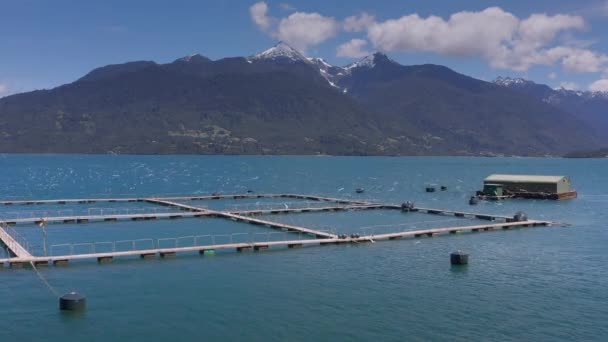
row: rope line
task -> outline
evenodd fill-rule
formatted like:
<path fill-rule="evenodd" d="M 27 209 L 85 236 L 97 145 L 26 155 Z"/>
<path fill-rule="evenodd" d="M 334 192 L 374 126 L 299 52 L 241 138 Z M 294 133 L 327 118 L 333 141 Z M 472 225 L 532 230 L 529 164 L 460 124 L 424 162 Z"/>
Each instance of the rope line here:
<path fill-rule="evenodd" d="M 50 291 L 52 293 L 57 297 L 60 297 L 59 293 L 54 289 L 46 279 L 38 270 L 35 266 L 33 262 L 30 262 L 30 264 L 35 272 L 39 278 L 47 287 Z"/>

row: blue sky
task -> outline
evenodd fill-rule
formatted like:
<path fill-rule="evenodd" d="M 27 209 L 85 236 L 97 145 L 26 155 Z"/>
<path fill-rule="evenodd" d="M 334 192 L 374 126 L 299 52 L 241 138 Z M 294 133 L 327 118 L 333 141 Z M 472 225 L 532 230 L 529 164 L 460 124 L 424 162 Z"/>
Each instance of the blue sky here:
<path fill-rule="evenodd" d="M 561 85 L 583 89 L 608 90 L 608 25 L 608 0 L 573 1 L 554 0 L 518 1 L 416 1 L 412 0 L 290 1 L 154 1 L 0 0 L 0 96 L 36 89 L 53 87 L 73 81 L 96 67 L 136 60 L 153 60 L 162 64 L 197 51 L 213 59 L 231 56 L 246 56 L 267 49 L 280 38 L 305 51 L 308 56 L 322 57 L 334 64 L 344 65 L 369 52 L 381 50 L 402 64 L 435 63 L 445 65 L 465 74 L 490 81 L 499 75 L 518 76 L 556 87 Z"/>

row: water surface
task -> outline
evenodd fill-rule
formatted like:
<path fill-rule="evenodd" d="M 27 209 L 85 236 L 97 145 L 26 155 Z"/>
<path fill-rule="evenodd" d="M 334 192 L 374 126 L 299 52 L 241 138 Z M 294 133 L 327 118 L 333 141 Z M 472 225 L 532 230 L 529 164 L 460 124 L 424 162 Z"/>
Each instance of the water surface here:
<path fill-rule="evenodd" d="M 470 210 L 467 199 L 490 173 L 564 174 L 571 176 L 580 196 L 568 202 L 517 200 L 480 204 L 475 211 L 510 215 L 521 209 L 531 217 L 570 223 L 571 227 L 553 227 L 339 246 L 272 250 L 261 253 L 219 253 L 213 257 L 185 256 L 170 260 L 124 260 L 100 267 L 93 262 L 82 262 L 63 268 L 52 267 L 40 271 L 60 294 L 74 289 L 88 296 L 88 311 L 83 315 L 64 315 L 57 310 L 57 299 L 31 270 L 8 270 L 0 271 L 0 340 L 95 341 L 122 340 L 145 341 L 211 339 L 276 341 L 343 340 L 373 340 L 392 341 L 415 340 L 604 340 L 608 333 L 608 271 L 608 236 L 606 232 L 608 193 L 608 160 L 583 160 L 504 158 L 213 157 L 207 156 L 119 156 L 1 155 L 0 198 L 52 198 L 166 195 L 257 192 L 278 193 L 305 193 L 399 203 L 410 199 L 420 206 Z M 77 242 L 121 238 L 161 238 L 264 229 L 218 219 L 186 219 L 129 223 L 48 226 L 48 239 L 54 243 Z M 445 218 L 429 215 L 404 216 L 397 212 L 370 211 L 350 213 L 275 215 L 271 219 L 353 232 L 369 226 L 402 224 Z M 470 252 L 471 263 L 464 269 L 450 268 L 448 253 L 460 249 Z M 447 185 L 448 192 L 424 193 L 425 184 Z M 86 213 L 92 207 L 112 208 L 117 204 L 93 204 L 68 209 Z M 22 233 L 34 242 L 41 234 L 35 227 L 23 228 Z M 52 208 L 0 208 L 0 216 L 8 211 L 53 210 Z M 226 203 L 226 208 L 257 206 L 250 202 Z M 365 188 L 365 194 L 355 194 L 354 189 Z M 146 205 L 137 202 L 132 209 Z M 269 206 L 283 201 L 274 199 Z"/>

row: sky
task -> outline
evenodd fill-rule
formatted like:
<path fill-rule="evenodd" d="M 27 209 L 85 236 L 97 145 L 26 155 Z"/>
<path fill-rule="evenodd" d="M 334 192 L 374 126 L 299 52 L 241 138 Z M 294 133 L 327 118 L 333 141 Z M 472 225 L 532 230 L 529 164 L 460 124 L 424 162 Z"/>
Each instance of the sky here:
<path fill-rule="evenodd" d="M 431 63 L 444 65 L 464 74 L 490 82 L 498 76 L 522 77 L 557 88 L 608 91 L 608 0 L 521 0 L 499 1 L 467 0 L 456 1 L 410 0 L 360 0 L 338 1 L 312 0 L 221 1 L 99 0 L 0 0 L 0 97 L 31 90 L 52 88 L 75 80 L 97 67 L 137 60 L 150 60 L 160 63 L 166 63 L 193 53 L 200 53 L 212 59 L 237 56 L 248 56 L 264 50 L 282 40 L 299 49 L 307 56 L 323 58 L 334 65 L 345 65 L 377 50 L 404 65 Z"/>

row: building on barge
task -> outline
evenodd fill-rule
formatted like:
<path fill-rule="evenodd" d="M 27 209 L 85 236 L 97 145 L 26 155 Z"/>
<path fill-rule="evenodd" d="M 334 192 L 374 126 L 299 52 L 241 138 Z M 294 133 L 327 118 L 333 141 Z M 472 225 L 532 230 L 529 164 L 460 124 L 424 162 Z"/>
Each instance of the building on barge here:
<path fill-rule="evenodd" d="M 491 199 L 514 198 L 524 198 L 547 199 L 559 200 L 577 198 L 577 193 L 572 187 L 571 181 L 569 177 L 565 176 L 527 175 L 499 174 L 492 174 L 484 179 L 484 187 L 482 191 L 478 191 L 477 195 L 482 198 Z"/>

